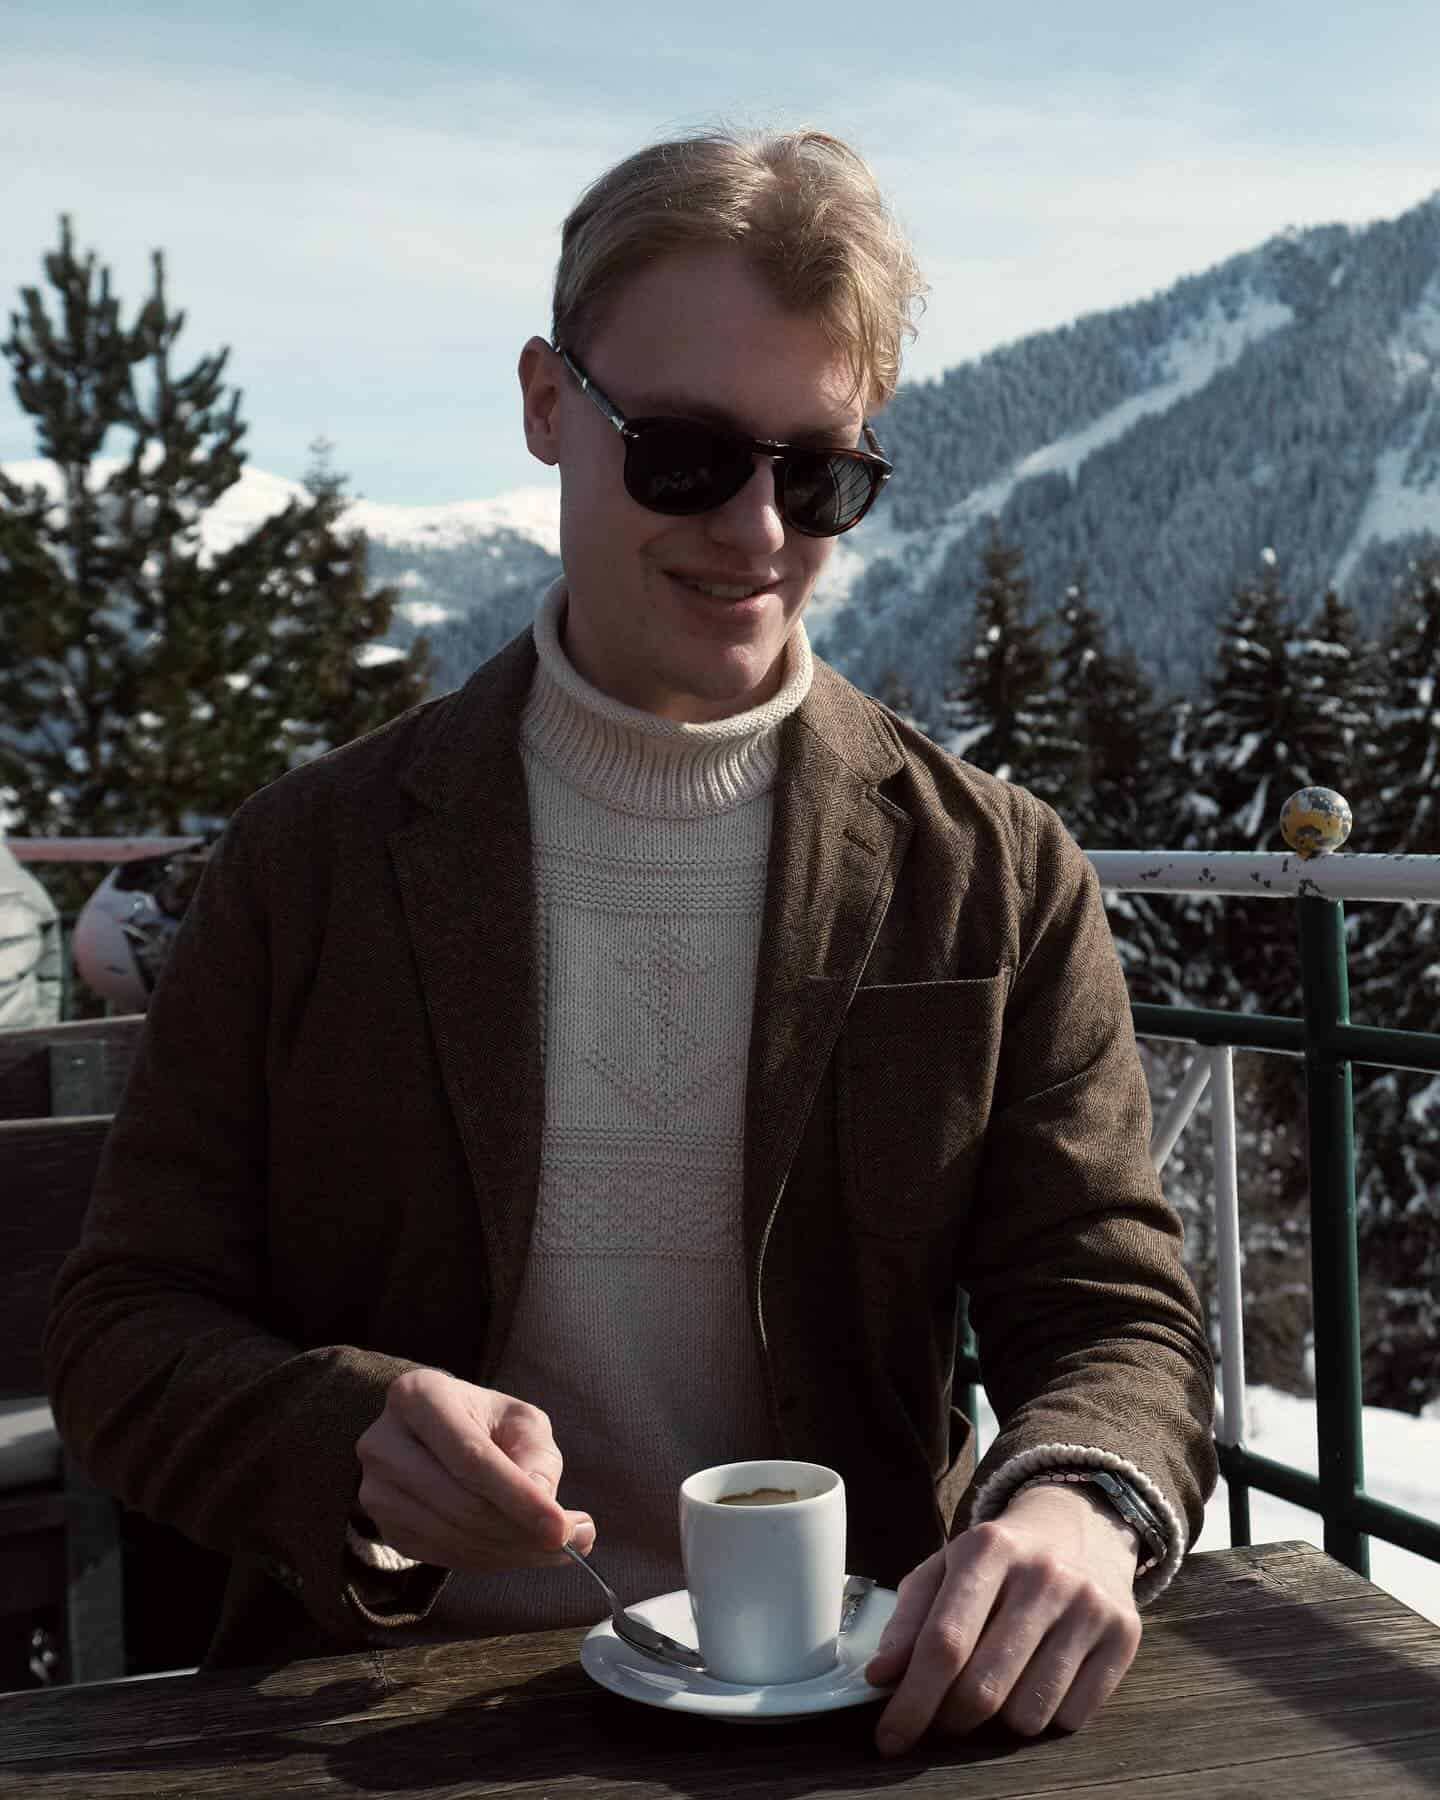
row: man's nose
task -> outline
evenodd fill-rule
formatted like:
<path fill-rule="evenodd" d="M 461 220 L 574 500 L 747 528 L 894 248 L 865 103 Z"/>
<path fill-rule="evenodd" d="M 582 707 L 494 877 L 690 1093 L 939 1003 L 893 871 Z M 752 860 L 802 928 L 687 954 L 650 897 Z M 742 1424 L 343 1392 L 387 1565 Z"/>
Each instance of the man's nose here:
<path fill-rule="evenodd" d="M 779 508 L 781 466 L 777 461 L 756 453 L 751 475 L 742 488 L 722 506 L 709 515 L 711 533 L 718 541 L 777 551 L 784 543 L 785 527 Z"/>

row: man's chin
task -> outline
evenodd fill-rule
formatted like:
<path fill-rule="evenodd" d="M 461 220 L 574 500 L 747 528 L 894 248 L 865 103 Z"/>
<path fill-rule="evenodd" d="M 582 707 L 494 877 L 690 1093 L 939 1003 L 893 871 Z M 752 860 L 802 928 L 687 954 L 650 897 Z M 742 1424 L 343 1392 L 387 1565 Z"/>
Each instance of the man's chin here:
<path fill-rule="evenodd" d="M 738 655 L 713 661 L 705 669 L 678 675 L 678 684 L 671 689 L 662 703 L 664 716 L 688 723 L 710 723 L 749 711 L 771 699 L 783 684 L 785 663 L 784 646 L 767 657 Z"/>

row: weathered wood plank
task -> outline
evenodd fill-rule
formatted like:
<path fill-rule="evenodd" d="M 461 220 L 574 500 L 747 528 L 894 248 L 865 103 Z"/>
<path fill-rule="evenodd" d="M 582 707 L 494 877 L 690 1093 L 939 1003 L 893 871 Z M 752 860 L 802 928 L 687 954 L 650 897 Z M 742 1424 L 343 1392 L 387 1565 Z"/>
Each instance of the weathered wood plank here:
<path fill-rule="evenodd" d="M 1198 1792 L 1259 1794 L 1257 1760 L 1287 1795 L 1365 1792 L 1352 1766 L 1345 1786 L 1296 1787 L 1284 1773 L 1287 1759 L 1302 1759 L 1308 1778 L 1366 1741 L 1393 1791 L 1440 1754 L 1440 1634 L 1372 1589 L 1353 1600 L 1291 1610 L 1288 1644 L 1277 1629 L 1269 1659 L 1248 1656 L 1249 1621 L 1229 1637 L 1250 1679 L 1214 1680 L 1225 1659 L 1183 1665 L 1187 1629 L 1217 1639 L 1215 1620 L 1185 1621 L 1158 1633 L 1102 1719 L 1080 1736 L 1020 1743 L 997 1729 L 952 1745 L 926 1746 L 898 1765 L 880 1764 L 869 1744 L 877 1707 L 777 1729 L 748 1731 L 632 1706 L 595 1690 L 573 1664 L 543 1667 L 579 1635 L 441 1647 L 304 1664 L 258 1678 L 243 1674 L 51 1696 L 48 1769 L 0 1710 L 4 1781 L 24 1777 L 26 1794 L 148 1795 L 405 1794 L 417 1800 L 454 1794 L 737 1797 L 741 1800 L 857 1795 L 899 1785 L 906 1794 L 986 1797 L 1105 1790 L 1113 1778 L 1125 1795 Z M 86 1700 L 122 1701 L 133 1717 L 115 1744 Z M 183 1700 L 216 1700 L 222 1685 L 224 1704 L 197 1717 Z M 1317 1612 L 1335 1641 L 1314 1635 Z M 1402 1633 L 1398 1644 L 1386 1645 L 1388 1626 Z M 62 1738 L 75 1750 L 55 1755 Z"/>
<path fill-rule="evenodd" d="M 1225 1705 L 1200 1719 L 1120 1708 L 1082 1734 L 1020 1744 L 994 1729 L 948 1747 L 927 1746 L 896 1763 L 882 1763 L 869 1744 L 874 1708 L 790 1727 L 748 1729 L 659 1714 L 598 1694 L 589 1702 L 566 1701 L 546 1711 L 501 1712 L 462 1703 L 442 1714 L 403 1719 L 362 1719 L 298 1729 L 278 1721 L 241 1737 L 168 1743 L 161 1734 L 117 1757 L 78 1740 L 73 1754 L 44 1764 L 6 1763 L 0 1781 L 36 1800 L 75 1795 L 264 1800 L 265 1795 L 404 1795 L 410 1800 L 586 1796 L 594 1800 L 669 1800 L 678 1793 L 700 1800 L 793 1800 L 819 1795 L 850 1800 L 885 1789 L 923 1800 L 962 1795 L 980 1800 L 1074 1793 L 1165 1796 L 1386 1794 L 1427 1791 L 1412 1784 L 1440 1763 L 1440 1731 L 1428 1696 L 1402 1695 L 1365 1709 L 1359 1731 L 1343 1711 L 1321 1720 Z"/>
<path fill-rule="evenodd" d="M 11 1621 L 10 1629 L 15 1630 L 13 1620 L 53 1604 L 57 1595 L 63 1592 L 65 1575 L 63 1541 L 59 1530 L 11 1535 L 0 1521 L 0 1618 Z"/>
<path fill-rule="evenodd" d="M 58 1056 L 63 1074 L 68 1052 L 80 1046 L 103 1045 L 102 1084 L 98 1103 L 83 1109 L 94 1112 L 114 1112 L 124 1087 L 144 1025 L 143 1014 L 0 1031 L 0 1119 L 37 1118 L 81 1110 L 77 1104 L 56 1105 L 51 1076 Z"/>
<path fill-rule="evenodd" d="M 1340 1562 L 1302 1541 L 1285 1541 L 1225 1550 L 1223 1557 L 1203 1550 L 1188 1560 L 1174 1582 L 1144 1614 L 1147 1623 L 1215 1613 L 1224 1614 L 1243 1604 L 1248 1616 L 1264 1607 L 1343 1597 L 1374 1591 L 1368 1582 Z"/>
<path fill-rule="evenodd" d="M 108 1046 L 104 1041 L 88 1037 L 62 1046 L 51 1045 L 49 1049 L 51 1114 L 56 1117 L 90 1115 L 113 1112 L 114 1106 L 108 1095 Z"/>
<path fill-rule="evenodd" d="M 40 1341 L 54 1279 L 66 1254 L 77 1243 L 103 1145 L 111 1124 L 109 1114 L 89 1117 L 0 1121 L 0 1270 L 4 1271 L 3 1303 L 0 1307 L 0 1397 L 15 1399 L 45 1392 Z"/>
<path fill-rule="evenodd" d="M 321 1659 L 276 1669 L 0 1698 L 0 1794 L 104 1800 L 265 1800 L 266 1795 L 377 1796 L 619 1800 L 803 1800 L 898 1791 L 915 1800 L 1007 1800 L 1080 1791 L 1132 1800 L 1213 1800 L 1216 1795 L 1405 1795 L 1429 1792 L 1440 1763 L 1440 1630 L 1308 1547 L 1270 1546 L 1260 1551 L 1211 1553 L 1189 1564 L 1168 1616 L 1153 1617 L 1134 1670 L 1101 1718 L 1082 1734 L 1023 1742 L 994 1727 L 961 1741 L 928 1743 L 896 1764 L 881 1762 L 870 1743 L 879 1705 L 780 1727 L 748 1730 L 636 1706 L 594 1688 L 574 1661 L 582 1632 L 558 1632 Z M 1256 1585 L 1248 1578 L 1269 1566 L 1274 1579 Z M 1229 1616 L 1213 1600 L 1228 1593 Z"/>
<path fill-rule="evenodd" d="M 68 1679 L 77 1683 L 111 1681 L 126 1674 L 122 1557 L 118 1511 L 111 1497 L 99 1489 L 70 1455 L 65 1456 L 65 1480 L 68 1518 L 66 1531 L 65 1640 Z"/>

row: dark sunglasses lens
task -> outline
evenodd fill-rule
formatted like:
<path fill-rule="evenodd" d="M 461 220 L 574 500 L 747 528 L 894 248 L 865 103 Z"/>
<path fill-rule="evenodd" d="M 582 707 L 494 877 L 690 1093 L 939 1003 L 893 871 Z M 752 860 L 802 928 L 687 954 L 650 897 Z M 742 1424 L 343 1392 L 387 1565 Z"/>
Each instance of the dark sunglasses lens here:
<path fill-rule="evenodd" d="M 625 485 L 632 498 L 650 510 L 673 515 L 695 514 L 717 507 L 733 496 L 748 478 L 752 465 L 748 453 L 703 426 L 666 422 L 642 427 L 626 444 Z"/>
<path fill-rule="evenodd" d="M 800 531 L 820 536 L 836 534 L 852 525 L 865 510 L 875 489 L 875 475 L 871 466 L 858 457 L 835 454 L 791 454 L 787 459 L 784 487 L 784 510 L 786 518 Z"/>

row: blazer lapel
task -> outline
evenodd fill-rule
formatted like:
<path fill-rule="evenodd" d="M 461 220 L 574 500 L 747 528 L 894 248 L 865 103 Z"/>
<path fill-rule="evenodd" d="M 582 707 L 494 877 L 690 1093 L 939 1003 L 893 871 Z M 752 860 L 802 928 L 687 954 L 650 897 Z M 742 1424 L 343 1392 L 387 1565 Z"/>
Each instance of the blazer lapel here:
<path fill-rule="evenodd" d="M 905 812 L 875 792 L 875 784 L 902 766 L 903 757 L 874 712 L 850 685 L 817 661 L 811 694 L 783 728 L 748 1064 L 745 1124 L 744 1239 L 753 1294 L 764 1236 L 827 1061 L 880 929 L 913 827 Z"/>
<path fill-rule="evenodd" d="M 492 1288 L 482 1371 L 493 1372 L 513 1320 L 537 1203 L 543 1111 L 543 1075 L 535 983 L 530 831 L 526 787 L 518 740 L 519 722 L 536 657 L 528 631 L 470 679 L 403 781 L 423 808 L 412 822 L 393 833 L 389 845 L 442 1074 L 478 1198 Z"/>

